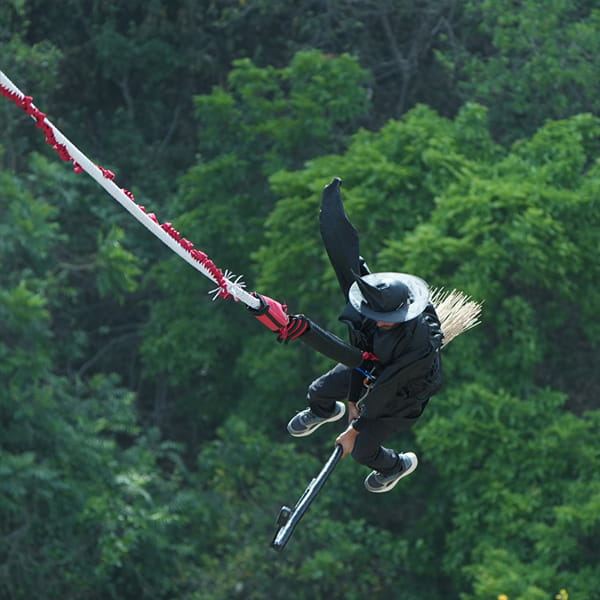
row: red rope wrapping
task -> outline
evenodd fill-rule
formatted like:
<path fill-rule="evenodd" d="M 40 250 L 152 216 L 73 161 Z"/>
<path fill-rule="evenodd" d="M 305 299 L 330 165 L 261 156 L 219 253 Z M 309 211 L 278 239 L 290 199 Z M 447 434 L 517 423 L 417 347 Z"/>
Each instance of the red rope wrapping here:
<path fill-rule="evenodd" d="M 44 133 L 46 141 L 58 154 L 63 161 L 72 162 L 75 173 L 80 173 L 84 170 L 73 158 L 64 144 L 60 144 L 56 139 L 52 126 L 46 120 L 46 114 L 40 111 L 33 103 L 33 98 L 29 96 L 23 96 L 0 84 L 0 94 L 11 100 L 35 120 L 37 128 L 41 129 Z M 193 259 L 200 263 L 216 281 L 220 289 L 218 296 L 226 299 L 233 296 L 227 291 L 227 282 L 223 273 L 205 253 L 194 249 L 194 244 L 185 238 L 169 223 L 160 223 L 155 213 L 146 213 L 145 208 L 136 203 L 138 207 L 154 222 L 160 226 L 164 231 L 191 255 Z M 111 171 L 100 166 L 96 165 L 104 177 L 112 181 L 115 179 L 115 174 Z M 121 191 L 135 204 L 135 200 L 133 193 L 121 187 Z"/>

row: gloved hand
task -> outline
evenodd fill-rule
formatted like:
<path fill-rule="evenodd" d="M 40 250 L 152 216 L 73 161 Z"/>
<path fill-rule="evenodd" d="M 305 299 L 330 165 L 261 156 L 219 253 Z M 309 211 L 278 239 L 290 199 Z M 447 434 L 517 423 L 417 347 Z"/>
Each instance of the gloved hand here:
<path fill-rule="evenodd" d="M 309 321 L 304 315 L 298 314 L 300 315 L 293 315 L 289 316 L 289 320 L 287 326 L 280 329 L 277 341 L 280 342 L 286 343 L 303 335 L 310 326 Z"/>
<path fill-rule="evenodd" d="M 254 309 L 248 306 L 248 309 L 255 317 L 260 322 L 272 331 L 280 333 L 283 328 L 287 327 L 290 318 L 287 312 L 287 306 L 283 305 L 277 301 L 254 292 L 252 295 L 260 301 L 260 305 L 258 309 Z"/>

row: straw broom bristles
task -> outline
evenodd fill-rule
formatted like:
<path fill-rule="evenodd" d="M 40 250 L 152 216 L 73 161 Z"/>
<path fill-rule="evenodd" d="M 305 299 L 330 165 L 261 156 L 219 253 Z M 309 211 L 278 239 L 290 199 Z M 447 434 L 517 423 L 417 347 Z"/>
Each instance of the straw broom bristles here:
<path fill-rule="evenodd" d="M 434 306 L 437 314 L 440 320 L 441 326 L 444 336 L 444 347 L 453 339 L 462 333 L 474 327 L 480 323 L 480 317 L 482 310 L 482 304 L 475 301 L 461 291 L 454 289 L 450 291 L 440 288 L 436 288 L 432 290 L 430 300 Z"/>

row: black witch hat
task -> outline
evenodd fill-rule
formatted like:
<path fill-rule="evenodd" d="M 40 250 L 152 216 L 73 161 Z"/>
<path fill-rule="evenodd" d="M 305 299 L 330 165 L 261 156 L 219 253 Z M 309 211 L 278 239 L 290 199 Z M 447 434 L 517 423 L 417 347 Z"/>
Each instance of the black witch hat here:
<path fill-rule="evenodd" d="M 387 272 L 369 274 L 361 277 L 355 274 L 355 280 L 349 291 L 349 300 L 351 304 L 359 313 L 373 320 L 392 323 L 399 323 L 411 320 L 423 312 L 429 301 L 429 288 L 425 281 L 413 275 L 402 273 Z"/>

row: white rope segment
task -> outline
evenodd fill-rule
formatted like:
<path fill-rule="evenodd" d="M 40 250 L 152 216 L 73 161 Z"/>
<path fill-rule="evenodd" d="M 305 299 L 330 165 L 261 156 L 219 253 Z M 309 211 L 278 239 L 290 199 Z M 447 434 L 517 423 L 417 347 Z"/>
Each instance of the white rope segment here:
<path fill-rule="evenodd" d="M 228 273 L 223 274 L 205 254 L 194 249 L 194 245 L 188 240 L 180 236 L 170 223 L 160 224 L 154 213 L 148 213 L 136 203 L 131 193 L 115 184 L 114 176 L 111 172 L 96 165 L 40 112 L 26 95 L 0 70 L 0 92 L 18 105 L 37 121 L 37 126 L 45 131 L 47 140 L 64 160 L 72 160 L 76 171 L 83 170 L 90 176 L 114 199 L 148 230 L 187 263 L 218 285 L 215 296 L 226 297 L 232 296 L 236 301 L 240 301 L 254 309 L 260 308 L 260 301 L 244 289 L 239 277 L 232 281 Z"/>

